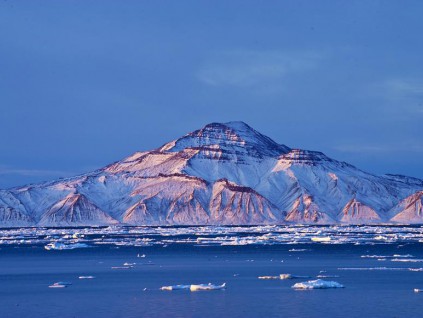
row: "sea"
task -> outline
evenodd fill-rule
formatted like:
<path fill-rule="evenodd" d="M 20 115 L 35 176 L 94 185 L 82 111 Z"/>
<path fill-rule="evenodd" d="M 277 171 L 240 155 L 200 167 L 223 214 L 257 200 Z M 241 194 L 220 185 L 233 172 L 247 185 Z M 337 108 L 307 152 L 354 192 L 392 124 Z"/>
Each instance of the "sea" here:
<path fill-rule="evenodd" d="M 13 228 L 0 230 L 0 318 L 75 317 L 126 317 L 335 317 L 350 318 L 365 317 L 382 318 L 397 317 L 414 318 L 423 317 L 423 284 L 423 228 L 419 226 L 266 226 L 244 227 L 112 227 L 91 228 Z M 294 284 L 318 280 L 340 283 L 344 288 L 304 289 L 293 288 Z M 206 284 L 213 287 L 226 283 L 224 289 L 193 291 L 189 289 L 173 290 L 161 290 L 163 286 Z M 289 279 L 280 279 L 280 274 L 290 274 Z M 64 288 L 50 288 L 56 284 L 63 284 Z"/>

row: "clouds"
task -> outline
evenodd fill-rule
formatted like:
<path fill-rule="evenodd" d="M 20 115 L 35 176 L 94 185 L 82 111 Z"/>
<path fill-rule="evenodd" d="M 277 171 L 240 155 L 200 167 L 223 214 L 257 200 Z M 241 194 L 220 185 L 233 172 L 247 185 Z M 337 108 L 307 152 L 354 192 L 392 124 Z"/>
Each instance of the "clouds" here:
<path fill-rule="evenodd" d="M 281 50 L 271 51 L 235 50 L 234 51 L 216 52 L 205 64 L 199 71 L 197 75 L 200 81 L 208 85 L 215 86 L 248 87 L 256 87 L 271 82 L 277 82 L 285 79 L 294 74 L 306 72 L 317 68 L 320 62 L 326 55 L 321 52 L 313 51 L 285 51 Z"/>
<path fill-rule="evenodd" d="M 394 99 L 403 98 L 423 98 L 423 80 L 415 78 L 390 78 L 375 85 L 378 89 L 379 93 L 389 98 L 396 98 Z"/>
<path fill-rule="evenodd" d="M 423 144 L 421 141 L 413 140 L 406 140 L 408 141 L 390 143 L 378 144 L 344 144 L 334 147 L 335 150 L 342 152 L 356 154 L 356 153 L 367 154 L 379 154 L 384 155 L 389 154 L 394 155 L 395 152 L 406 154 L 414 153 L 423 154 Z"/>
<path fill-rule="evenodd" d="M 56 170 L 31 169 L 11 167 L 11 166 L 0 165 L 0 175 L 15 175 L 27 177 L 42 177 L 46 176 L 51 177 L 57 177 L 70 176 L 76 174 L 76 173 L 72 171 Z"/>

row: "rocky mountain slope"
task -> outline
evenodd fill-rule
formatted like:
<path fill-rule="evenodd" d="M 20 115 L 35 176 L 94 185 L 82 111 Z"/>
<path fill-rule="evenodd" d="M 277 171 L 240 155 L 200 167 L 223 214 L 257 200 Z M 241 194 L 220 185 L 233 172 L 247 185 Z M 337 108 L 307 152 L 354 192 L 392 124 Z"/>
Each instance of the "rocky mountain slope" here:
<path fill-rule="evenodd" d="M 61 226 L 102 225 L 120 223 L 134 225 L 202 225 L 306 223 L 344 223 L 353 224 L 394 222 L 403 223 L 423 223 L 423 180 L 397 175 L 377 176 L 364 172 L 349 164 L 332 159 L 320 152 L 289 148 L 274 141 L 256 131 L 243 122 L 230 122 L 225 124 L 213 123 L 151 151 L 137 152 L 126 158 L 96 171 L 72 178 L 0 191 L 0 226 Z"/>

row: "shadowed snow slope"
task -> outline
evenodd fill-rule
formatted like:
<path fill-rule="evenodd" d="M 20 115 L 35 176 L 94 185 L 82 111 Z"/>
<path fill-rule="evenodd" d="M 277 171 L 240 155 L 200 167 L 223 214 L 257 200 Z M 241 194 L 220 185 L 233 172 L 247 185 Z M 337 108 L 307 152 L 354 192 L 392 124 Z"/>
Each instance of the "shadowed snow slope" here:
<path fill-rule="evenodd" d="M 213 123 L 151 151 L 137 152 L 126 158 L 96 171 L 72 178 L 0 191 L 0 226 L 71 226 L 112 224 L 117 222 L 136 225 L 268 224 L 293 223 L 373 223 L 382 222 L 423 223 L 422 210 L 423 181 L 415 178 L 395 175 L 376 176 L 360 170 L 349 164 L 332 159 L 320 152 L 295 149 L 277 143 L 242 122 Z"/>

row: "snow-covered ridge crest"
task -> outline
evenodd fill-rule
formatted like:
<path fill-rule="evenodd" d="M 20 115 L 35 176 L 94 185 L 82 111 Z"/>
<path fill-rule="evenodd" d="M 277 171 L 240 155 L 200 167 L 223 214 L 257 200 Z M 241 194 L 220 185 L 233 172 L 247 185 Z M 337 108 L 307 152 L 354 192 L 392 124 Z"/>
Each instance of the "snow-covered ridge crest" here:
<path fill-rule="evenodd" d="M 200 129 L 186 135 L 161 147 L 160 151 L 179 151 L 186 148 L 200 148 L 210 146 L 214 147 L 219 146 L 219 149 L 238 152 L 255 157 L 272 156 L 276 156 L 289 151 L 289 147 L 278 144 L 268 137 L 261 134 L 243 122 L 229 122 L 227 123 L 211 123 Z"/>
<path fill-rule="evenodd" d="M 212 123 L 151 151 L 137 152 L 122 160 L 81 176 L 0 191 L 0 227 L 21 226 L 72 226 L 113 224 L 117 223 L 137 225 L 248 225 L 294 223 L 324 224 L 331 223 L 423 223 L 423 179 L 394 175 L 377 176 L 365 172 L 347 163 L 332 159 L 320 152 L 290 148 L 276 142 L 242 122 L 224 123 Z"/>

